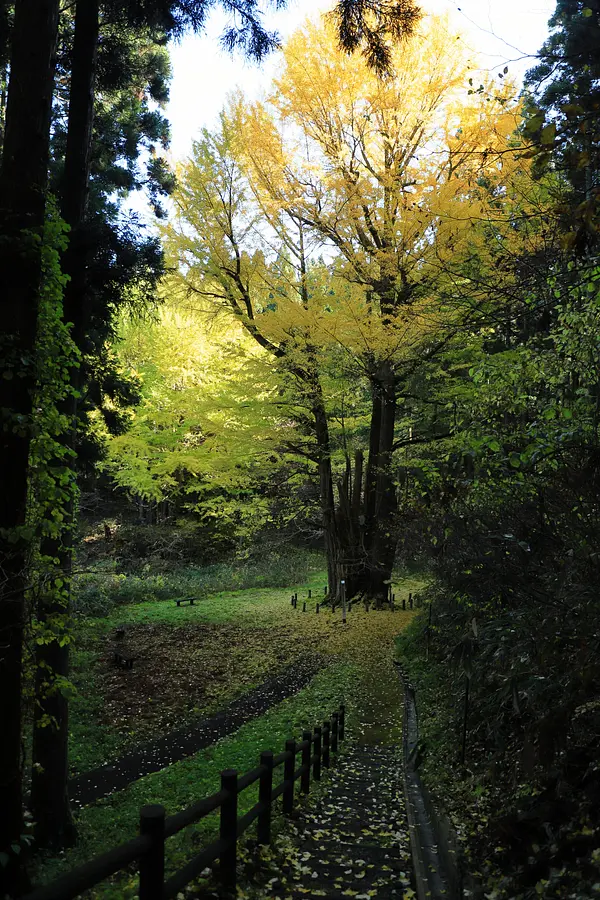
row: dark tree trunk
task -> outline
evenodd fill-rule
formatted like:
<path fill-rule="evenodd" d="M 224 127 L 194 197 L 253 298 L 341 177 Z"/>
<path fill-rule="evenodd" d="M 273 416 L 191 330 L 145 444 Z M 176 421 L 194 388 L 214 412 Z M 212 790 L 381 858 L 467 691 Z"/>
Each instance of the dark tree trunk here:
<path fill-rule="evenodd" d="M 327 562 L 328 578 L 328 593 L 331 598 L 335 598 L 341 577 L 343 578 L 340 557 L 340 547 L 336 519 L 333 478 L 332 474 L 330 438 L 327 415 L 323 400 L 322 391 L 315 365 L 310 373 L 304 373 L 311 395 L 311 409 L 313 415 L 318 458 L 319 492 Z"/>
<path fill-rule="evenodd" d="M 372 468 L 373 480 L 371 485 L 372 495 L 369 499 L 369 507 L 370 515 L 367 521 L 367 538 L 369 581 L 369 594 L 378 602 L 386 599 L 394 561 L 396 546 L 394 517 L 397 509 L 396 489 L 392 475 L 392 459 L 396 410 L 396 394 L 394 373 L 390 363 L 384 363 L 379 367 L 373 387 L 374 394 L 377 394 L 379 435 L 376 462 Z"/>
<path fill-rule="evenodd" d="M 383 362 L 372 378 L 372 403 L 367 467 L 363 477 L 363 453 L 356 454 L 352 479 L 347 475 L 339 484 L 338 530 L 341 542 L 340 557 L 343 557 L 348 597 L 361 595 L 378 603 L 386 599 L 395 556 L 394 516 L 397 508 L 396 490 L 391 471 L 396 409 L 395 377 L 392 366 Z"/>
<path fill-rule="evenodd" d="M 76 445 L 76 392 L 81 386 L 80 369 L 72 368 L 70 380 L 73 393 L 65 400 L 62 411 L 71 420 L 71 427 L 62 437 L 63 449 L 68 451 L 55 461 L 54 467 L 65 484 L 72 485 L 66 503 L 62 533 L 55 539 L 42 542 L 42 555 L 59 561 L 41 596 L 38 611 L 39 621 L 64 621 L 64 627 L 56 629 L 56 639 L 38 647 L 36 655 L 36 702 L 35 706 L 31 802 L 38 846 L 56 848 L 71 844 L 75 836 L 67 793 L 68 765 L 68 702 L 56 681 L 69 677 L 69 644 L 61 642 L 61 637 L 68 637 L 75 517 L 74 495 L 76 478 L 74 449 Z M 62 261 L 63 272 L 70 278 L 65 291 L 63 316 L 66 323 L 72 323 L 72 336 L 79 349 L 83 350 L 87 323 L 86 283 L 87 257 L 85 222 L 88 193 L 93 120 L 96 60 L 99 26 L 99 9 L 97 0 L 78 0 L 76 9 L 68 127 L 64 174 L 61 193 L 61 214 L 71 229 L 69 244 Z"/>
<path fill-rule="evenodd" d="M 44 225 L 49 149 L 49 139 L 59 7 L 58 0 L 16 0 L 2 164 L 0 171 L 0 352 L 5 377 L 0 378 L 0 409 L 2 413 L 0 436 L 0 468 L 3 484 L 0 499 L 0 720 L 2 727 L 0 746 L 0 852 L 8 852 L 12 863 L 0 870 L 0 893 L 18 889 L 21 875 L 9 845 L 18 843 L 22 828 L 21 740 L 21 680 L 23 633 L 25 614 L 25 574 L 30 544 L 24 535 L 13 541 L 16 529 L 25 524 L 34 372 L 34 351 L 36 338 L 41 272 L 41 239 Z"/>

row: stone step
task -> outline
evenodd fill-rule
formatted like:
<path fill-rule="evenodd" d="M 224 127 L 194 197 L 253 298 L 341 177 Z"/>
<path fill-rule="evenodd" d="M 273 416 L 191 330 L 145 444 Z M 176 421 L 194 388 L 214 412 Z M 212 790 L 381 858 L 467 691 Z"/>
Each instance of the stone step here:
<path fill-rule="evenodd" d="M 365 854 L 368 854 L 369 862 L 380 864 L 399 865 L 402 859 L 400 852 L 397 847 L 366 846 L 358 842 L 342 844 L 339 840 L 321 840 L 316 842 L 312 840 L 304 842 L 298 842 L 299 853 L 309 852 L 326 859 L 334 859 L 340 856 L 344 859 L 353 860 L 366 859 Z"/>
<path fill-rule="evenodd" d="M 406 823 L 403 812 L 403 794 L 400 788 L 399 755 L 396 748 L 356 748 L 341 755 L 335 766 L 325 773 L 324 794 L 311 805 L 311 798 L 290 818 L 286 829 L 293 848 L 282 853 L 271 876 L 266 872 L 257 872 L 256 884 L 265 900 L 350 900 L 402 900 L 411 880 L 411 866 Z"/>

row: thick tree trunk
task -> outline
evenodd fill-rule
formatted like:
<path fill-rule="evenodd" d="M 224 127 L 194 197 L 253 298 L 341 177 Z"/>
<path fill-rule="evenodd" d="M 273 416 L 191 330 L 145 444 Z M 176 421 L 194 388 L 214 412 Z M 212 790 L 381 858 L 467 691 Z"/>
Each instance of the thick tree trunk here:
<path fill-rule="evenodd" d="M 75 836 L 67 793 L 68 765 L 68 703 L 59 683 L 69 675 L 69 645 L 60 639 L 68 638 L 73 545 L 75 528 L 75 493 L 76 392 L 81 386 L 80 370 L 74 367 L 71 372 L 72 395 L 67 398 L 62 410 L 73 424 L 61 439 L 66 452 L 54 463 L 65 484 L 71 484 L 64 515 L 62 532 L 57 539 L 43 542 L 42 555 L 59 561 L 41 597 L 38 612 L 39 621 L 63 622 L 62 626 L 54 628 L 55 639 L 38 647 L 36 655 L 36 701 L 35 705 L 31 805 L 36 828 L 36 840 L 39 846 L 57 848 L 71 844 Z M 70 278 L 65 291 L 63 318 L 72 324 L 72 335 L 78 348 L 83 350 L 87 322 L 86 294 L 87 249 L 84 223 L 87 205 L 93 120 L 96 56 L 99 28 L 99 8 L 97 0 L 77 0 L 65 166 L 61 195 L 61 214 L 71 228 L 69 244 L 62 261 L 63 272 Z"/>
<path fill-rule="evenodd" d="M 49 149 L 50 118 L 54 79 L 59 0 L 16 0 L 2 165 L 0 171 L 0 352 L 4 377 L 0 378 L 0 408 L 2 415 L 0 438 L 0 468 L 3 484 L 0 499 L 0 718 L 2 729 L 0 752 L 0 852 L 9 852 L 10 864 L 0 870 L 0 894 L 18 889 L 21 878 L 15 854 L 10 851 L 11 844 L 18 843 L 22 828 L 21 763 L 21 679 L 23 630 L 25 618 L 25 573 L 30 545 L 25 535 L 17 536 L 15 530 L 25 524 L 32 401 L 34 385 L 34 351 L 36 338 L 41 272 L 41 241 L 44 225 Z"/>
<path fill-rule="evenodd" d="M 317 375 L 313 373 L 309 378 L 311 397 L 311 407 L 314 420 L 315 434 L 317 444 L 318 460 L 319 490 L 327 562 L 328 578 L 328 591 L 329 597 L 335 599 L 340 581 L 343 576 L 340 558 L 340 548 L 335 511 L 334 489 L 331 462 L 331 449 L 328 422 L 320 384 Z"/>
<path fill-rule="evenodd" d="M 338 514 L 339 532 L 343 539 L 342 555 L 346 558 L 347 586 L 348 596 L 361 595 L 378 603 L 386 599 L 395 555 L 394 517 L 397 506 L 396 492 L 391 470 L 396 409 L 395 379 L 392 365 L 383 362 L 377 369 L 372 379 L 372 403 L 368 459 L 362 493 L 363 469 L 362 453 L 355 457 L 353 484 L 346 489 L 347 478 L 339 486 L 340 500 Z"/>
<path fill-rule="evenodd" d="M 397 509 L 396 489 L 392 475 L 392 459 L 396 410 L 396 395 L 394 371 L 388 362 L 380 366 L 373 389 L 378 395 L 378 416 L 379 434 L 377 458 L 372 487 L 373 496 L 369 498 L 371 514 L 368 523 L 367 537 L 369 580 L 369 594 L 378 602 L 386 599 L 394 561 L 396 546 L 394 517 Z"/>

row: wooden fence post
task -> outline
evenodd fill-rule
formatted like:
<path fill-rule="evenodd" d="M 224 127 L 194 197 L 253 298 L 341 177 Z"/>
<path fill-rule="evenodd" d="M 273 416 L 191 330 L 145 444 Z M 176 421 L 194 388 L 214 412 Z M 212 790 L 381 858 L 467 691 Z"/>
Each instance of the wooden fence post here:
<path fill-rule="evenodd" d="M 227 792 L 227 796 L 221 805 L 220 824 L 220 839 L 230 844 L 220 856 L 220 864 L 219 873 L 222 886 L 235 893 L 236 885 L 237 839 L 237 804 L 238 791 L 237 787 L 238 777 L 237 771 L 233 769 L 226 769 L 221 772 L 221 790 Z"/>
<path fill-rule="evenodd" d="M 283 811 L 284 815 L 289 815 L 293 812 L 294 792 L 294 777 L 296 753 L 296 742 L 288 739 L 285 743 L 285 751 L 289 754 L 284 763 L 284 788 L 282 798 Z"/>
<path fill-rule="evenodd" d="M 312 593 L 311 589 L 308 589 L 308 598 L 311 599 L 312 595 Z"/>
<path fill-rule="evenodd" d="M 161 805 L 145 805 L 140 812 L 140 835 L 150 836 L 152 843 L 150 849 L 140 858 L 139 877 L 139 900 L 162 900 L 164 883 L 165 820 L 165 808 Z"/>
<path fill-rule="evenodd" d="M 316 612 L 318 615 L 319 611 L 319 603 L 317 603 L 316 606 Z"/>
<path fill-rule="evenodd" d="M 316 726 L 314 730 L 314 750 L 313 777 L 316 781 L 320 780 L 321 774 L 322 737 L 321 728 L 320 726 Z"/>
<path fill-rule="evenodd" d="M 259 801 L 262 806 L 262 810 L 259 814 L 257 821 L 257 839 L 259 844 L 264 845 L 269 845 L 271 837 L 271 814 L 272 792 L 273 766 L 273 757 L 274 755 L 272 751 L 263 751 L 260 755 L 260 765 L 266 768 L 260 778 L 259 785 Z"/>
<path fill-rule="evenodd" d="M 402 607 L 403 611 L 406 610 L 406 598 L 407 597 L 403 596 L 402 601 Z"/>
<path fill-rule="evenodd" d="M 326 720 L 323 724 L 323 765 L 326 769 L 330 767 L 330 722 Z"/>
<path fill-rule="evenodd" d="M 412 593 L 409 593 L 409 606 L 412 611 L 413 608 L 413 600 Z"/>
<path fill-rule="evenodd" d="M 334 754 L 338 752 L 338 719 L 339 715 L 337 711 L 332 713 L 331 720 L 331 750 Z"/>
<path fill-rule="evenodd" d="M 310 731 L 304 731 L 302 737 L 303 742 L 308 742 L 308 746 L 303 749 L 302 754 L 302 766 L 305 770 L 301 777 L 301 789 L 304 794 L 308 794 L 310 790 L 310 783 L 312 747 L 312 735 Z"/>
<path fill-rule="evenodd" d="M 307 610 L 307 604 L 305 600 L 303 603 L 303 610 L 301 610 L 305 613 Z"/>
<path fill-rule="evenodd" d="M 339 710 L 339 726 L 338 731 L 339 741 L 343 743 L 345 736 L 345 704 L 341 703 Z"/>

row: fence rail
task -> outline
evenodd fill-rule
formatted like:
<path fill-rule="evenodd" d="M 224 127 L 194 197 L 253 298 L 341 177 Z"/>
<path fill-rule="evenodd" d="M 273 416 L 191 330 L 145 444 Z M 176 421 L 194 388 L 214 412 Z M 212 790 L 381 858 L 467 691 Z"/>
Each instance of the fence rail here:
<path fill-rule="evenodd" d="M 283 813 L 288 816 L 293 810 L 296 781 L 300 780 L 300 789 L 305 795 L 309 792 L 311 779 L 320 780 L 322 767 L 330 767 L 331 752 L 336 753 L 345 735 L 345 708 L 343 704 L 323 724 L 303 733 L 301 742 L 286 740 L 284 751 L 276 755 L 271 751 L 262 751 L 258 767 L 241 775 L 234 769 L 222 771 L 220 791 L 167 818 L 165 808 L 158 804 L 144 806 L 140 812 L 140 836 L 115 848 L 27 895 L 23 900 L 72 900 L 109 877 L 135 863 L 139 865 L 139 900 L 170 900 L 212 863 L 219 861 L 218 877 L 222 886 L 233 893 L 236 887 L 237 841 L 253 823 L 257 822 L 257 839 L 259 844 L 269 844 L 271 839 L 271 819 L 273 802 L 281 795 Z M 220 809 L 219 837 L 206 847 L 181 869 L 165 881 L 165 840 L 200 820 Z M 242 816 L 238 815 L 238 795 L 258 782 L 258 802 Z M 279 785 L 273 786 L 273 772 L 284 765 L 283 779 Z M 296 769 L 296 756 L 301 753 L 301 765 Z"/>

